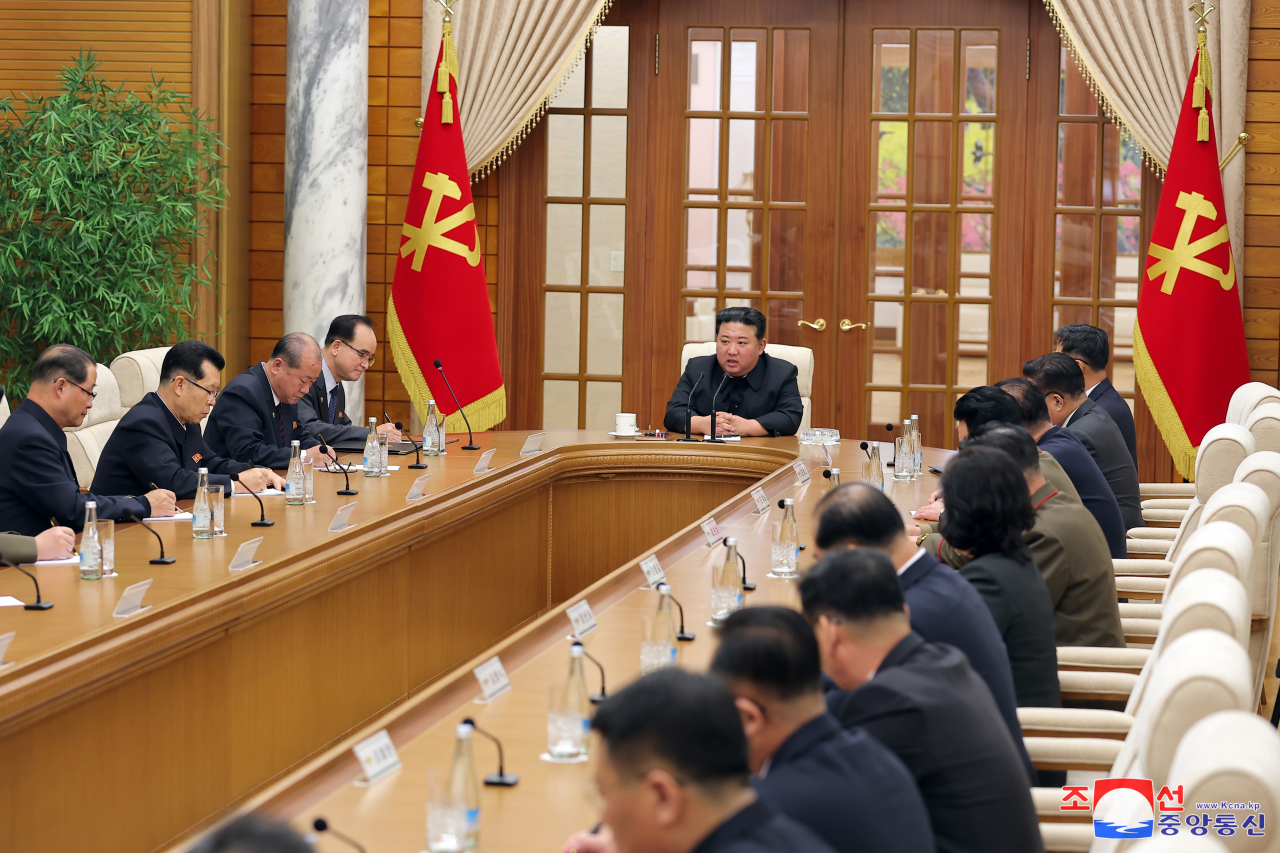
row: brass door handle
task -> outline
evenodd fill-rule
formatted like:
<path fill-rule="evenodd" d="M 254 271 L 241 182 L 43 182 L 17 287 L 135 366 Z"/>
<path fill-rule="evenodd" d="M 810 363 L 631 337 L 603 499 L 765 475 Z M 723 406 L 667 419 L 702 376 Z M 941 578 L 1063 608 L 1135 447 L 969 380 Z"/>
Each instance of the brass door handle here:
<path fill-rule="evenodd" d="M 826 328 L 826 324 L 825 319 L 820 318 L 815 322 L 810 322 L 802 319 L 797 321 L 797 326 L 808 326 L 820 332 Z"/>
<path fill-rule="evenodd" d="M 868 327 L 867 323 L 854 323 L 847 319 L 842 319 L 839 324 L 839 329 L 846 332 L 856 328 L 866 329 Z"/>

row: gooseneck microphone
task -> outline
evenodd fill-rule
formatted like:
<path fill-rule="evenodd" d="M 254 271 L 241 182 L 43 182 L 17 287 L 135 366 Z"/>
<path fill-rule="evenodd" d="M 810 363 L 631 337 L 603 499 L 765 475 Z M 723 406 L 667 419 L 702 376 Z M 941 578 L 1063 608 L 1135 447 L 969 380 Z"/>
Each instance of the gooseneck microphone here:
<path fill-rule="evenodd" d="M 718 394 L 729 377 L 729 374 L 725 373 L 720 384 L 717 388 L 712 398 L 710 419 L 711 433 L 710 438 L 704 440 L 707 442 L 714 443 L 725 443 L 717 438 L 716 410 L 715 405 Z"/>
<path fill-rule="evenodd" d="M 339 495 L 354 495 L 358 494 L 358 490 L 351 489 L 349 479 L 349 466 L 343 466 L 336 458 L 336 450 L 335 450 L 332 464 L 337 466 L 344 474 L 345 488 L 336 492 Z M 327 454 L 329 451 L 329 446 L 327 445 L 322 433 L 318 433 L 318 437 L 320 442 L 319 448 L 321 452 Z"/>
<path fill-rule="evenodd" d="M 894 450 L 894 459 L 890 460 L 889 462 L 885 463 L 886 467 L 895 467 L 896 457 L 896 446 L 890 438 L 889 443 Z M 891 423 L 887 423 L 885 427 L 891 437 L 895 426 Z"/>
<path fill-rule="evenodd" d="M 176 562 L 175 558 L 165 556 L 163 541 L 162 537 L 149 525 L 144 520 L 134 513 L 130 513 L 131 519 L 138 523 L 150 532 L 158 540 L 160 551 L 160 556 L 149 561 L 151 565 L 168 565 Z"/>
<path fill-rule="evenodd" d="M 680 621 L 679 629 L 676 635 L 677 640 L 681 642 L 691 642 L 696 638 L 696 634 L 685 631 L 685 624 L 683 608 L 679 601 L 671 594 L 669 585 L 665 584 L 660 584 L 660 586 L 668 586 L 668 598 L 675 604 L 678 610 Z"/>
<path fill-rule="evenodd" d="M 333 828 L 328 824 L 327 820 L 321 817 L 316 817 L 313 822 L 313 827 L 319 833 L 328 832 L 351 847 L 357 850 L 361 853 L 366 853 L 365 848 L 358 842 Z"/>
<path fill-rule="evenodd" d="M 465 718 L 462 723 L 471 726 L 474 731 L 495 743 L 498 751 L 498 772 L 487 776 L 483 779 L 485 786 L 512 787 L 518 783 L 519 775 L 505 773 L 504 764 L 504 754 L 502 745 L 499 739 L 490 733 L 478 727 L 473 718 Z"/>
<path fill-rule="evenodd" d="M 869 451 L 869 444 L 865 441 L 860 442 L 860 447 L 864 452 L 867 458 L 870 462 L 871 458 Z"/>
<path fill-rule="evenodd" d="M 692 409 L 691 405 L 692 397 L 704 375 L 706 375 L 700 372 L 689 393 L 686 406 L 686 424 L 685 437 L 677 441 L 690 442 L 701 442 L 701 439 L 695 439 L 691 437 L 691 425 Z"/>
<path fill-rule="evenodd" d="M 576 642 L 572 645 L 582 648 L 583 655 L 597 667 L 600 673 L 601 683 L 601 687 L 600 692 L 589 696 L 589 701 L 594 705 L 600 705 L 607 697 L 607 692 L 605 680 L 605 671 L 603 665 L 587 651 L 581 642 Z"/>
<path fill-rule="evenodd" d="M 740 551 L 737 555 L 741 568 L 741 588 L 745 591 L 753 591 L 758 587 L 753 583 L 748 583 L 747 578 L 745 558 Z M 722 540 L 722 545 L 724 540 Z"/>
<path fill-rule="evenodd" d="M 415 450 L 415 463 L 407 466 L 410 469 L 424 469 L 429 466 L 421 462 L 421 445 L 413 439 L 412 435 L 403 432 L 404 428 L 402 422 L 396 421 L 394 425 L 396 429 L 402 432 L 404 436 L 408 438 Z M 390 418 L 384 410 L 384 417 L 390 424 Z"/>
<path fill-rule="evenodd" d="M 34 603 L 25 604 L 23 609 L 30 610 L 47 610 L 53 607 L 55 603 L 42 600 L 38 580 L 33 575 L 14 563 L 0 556 L 0 564 L 12 568 L 16 569 L 29 577 L 32 581 L 35 587 L 36 599 Z"/>
<path fill-rule="evenodd" d="M 451 386 L 442 366 L 441 360 L 437 359 L 434 362 L 434 367 L 438 370 L 448 389 L 455 403 L 458 407 L 458 412 L 462 415 L 468 430 L 469 438 L 469 444 L 461 448 L 465 450 L 480 450 L 479 446 L 475 444 L 470 424 L 465 412 Z"/>

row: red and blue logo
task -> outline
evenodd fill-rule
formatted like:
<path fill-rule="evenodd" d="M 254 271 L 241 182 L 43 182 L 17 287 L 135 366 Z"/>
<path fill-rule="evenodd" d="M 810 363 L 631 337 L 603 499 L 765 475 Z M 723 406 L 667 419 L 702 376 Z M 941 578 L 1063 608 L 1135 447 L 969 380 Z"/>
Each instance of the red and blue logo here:
<path fill-rule="evenodd" d="M 1153 781 L 1149 779 L 1129 778 L 1112 778 L 1095 780 L 1093 815 L 1095 837 L 1124 839 L 1152 837 L 1155 820 L 1155 801 Z"/>

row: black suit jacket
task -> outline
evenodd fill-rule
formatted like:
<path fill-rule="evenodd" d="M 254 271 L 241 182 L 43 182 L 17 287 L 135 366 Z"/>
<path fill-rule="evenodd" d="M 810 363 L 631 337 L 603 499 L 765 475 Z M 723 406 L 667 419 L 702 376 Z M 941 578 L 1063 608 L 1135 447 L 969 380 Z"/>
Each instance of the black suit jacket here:
<path fill-rule="evenodd" d="M 1054 425 L 1038 441 L 1040 449 L 1049 453 L 1059 463 L 1075 488 L 1080 500 L 1098 523 L 1106 539 L 1112 559 L 1127 558 L 1126 528 L 1116 497 L 1106 479 L 1086 448 L 1072 431 Z"/>
<path fill-rule="evenodd" d="M 1016 709 L 1018 704 L 1009 654 L 992 614 L 975 588 L 958 573 L 926 550 L 899 578 L 908 607 L 912 629 L 929 643 L 946 643 L 959 649 L 987 686 L 1018 750 L 1028 776 L 1034 772 L 1032 762 L 1024 747 Z"/>
<path fill-rule="evenodd" d="M 708 416 L 711 412 L 712 396 L 716 397 L 716 410 L 728 412 L 743 418 L 757 420 L 772 436 L 788 436 L 797 433 L 803 414 L 803 405 L 798 388 L 796 366 L 784 360 L 770 357 L 765 351 L 750 373 L 743 377 L 729 377 L 717 397 L 715 392 L 726 375 L 714 355 L 691 358 L 667 406 L 663 425 L 670 432 L 684 433 L 689 395 L 700 373 L 704 375 L 692 397 L 692 416 Z"/>
<path fill-rule="evenodd" d="M 363 443 L 367 437 L 367 426 L 354 425 L 346 412 L 346 399 L 343 383 L 339 380 L 332 395 L 337 401 L 334 422 L 329 422 L 329 395 L 325 387 L 326 380 L 323 372 L 296 406 L 301 427 L 309 436 L 318 440 L 322 433 L 327 444 L 342 444 Z"/>
<path fill-rule="evenodd" d="M 913 631 L 892 649 L 872 678 L 853 692 L 836 691 L 828 694 L 828 707 L 845 727 L 862 727 L 899 757 L 911 771 L 927 805 L 939 853 L 1037 853 L 1044 849 L 1027 777 L 1007 728 L 1001 724 L 989 691 L 957 648 L 929 643 Z"/>
<path fill-rule="evenodd" d="M 810 828 L 839 853 L 931 853 L 936 850 L 927 810 L 912 776 L 903 763 L 884 746 L 860 729 L 845 730 L 831 714 L 823 714 L 800 727 L 779 747 L 769 761 L 767 775 L 752 781 L 761 799 L 794 820 Z"/>
<path fill-rule="evenodd" d="M 803 853 L 834 853 L 831 848 L 808 828 L 779 813 L 764 801 L 758 799 L 727 819 L 700 841 L 690 853 Z"/>
<path fill-rule="evenodd" d="M 205 439 L 209 447 L 219 456 L 276 469 L 287 469 L 291 457 L 290 442 L 298 438 L 302 449 L 318 446 L 318 442 L 301 430 L 296 404 L 281 403 L 283 438 L 280 431 L 281 420 L 277 415 L 270 386 L 262 364 L 257 364 L 233 379 L 221 393 L 207 423 Z"/>
<path fill-rule="evenodd" d="M 1114 421 L 1093 400 L 1086 398 L 1069 419 L 1065 427 L 1075 434 L 1096 462 L 1117 500 L 1126 529 L 1144 526 L 1141 511 L 1137 468 Z"/>
<path fill-rule="evenodd" d="M 0 504 L 0 529 L 34 537 L 49 528 L 51 520 L 78 532 L 83 529 L 86 501 L 96 501 L 98 519 L 128 522 L 132 513 L 144 518 L 150 515 L 151 509 L 146 497 L 81 494 L 67 446 L 66 435 L 49 414 L 33 401 L 25 399 L 0 429 Z"/>
<path fill-rule="evenodd" d="M 1043 577 L 1033 562 L 1022 564 L 1001 554 L 989 553 L 969 562 L 958 571 L 981 595 L 993 617 L 1008 652 L 1018 707 L 1062 707 L 1057 670 L 1054 605 Z"/>
<path fill-rule="evenodd" d="M 1089 397 L 1112 418 L 1122 435 L 1136 466 L 1137 463 L 1136 450 L 1136 430 L 1132 412 L 1124 399 L 1115 389 L 1109 378 L 1105 378 L 1090 392 Z"/>
<path fill-rule="evenodd" d="M 249 469 L 249 465 L 218 456 L 205 443 L 199 423 L 182 425 L 155 392 L 149 393 L 120 420 L 102 452 L 91 488 L 94 492 L 113 493 L 144 493 L 151 490 L 151 483 L 173 492 L 179 501 L 195 498 L 199 467 L 208 468 L 210 485 L 222 485 L 228 497 L 234 488 L 230 475 Z"/>

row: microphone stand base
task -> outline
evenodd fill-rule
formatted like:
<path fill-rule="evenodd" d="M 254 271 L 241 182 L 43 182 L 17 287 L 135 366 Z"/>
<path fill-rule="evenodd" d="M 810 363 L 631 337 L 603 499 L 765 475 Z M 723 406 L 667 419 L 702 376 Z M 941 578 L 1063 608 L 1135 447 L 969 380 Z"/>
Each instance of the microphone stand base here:
<path fill-rule="evenodd" d="M 485 786 L 506 787 L 513 787 L 519 782 L 519 776 L 515 774 L 497 773 L 488 775 L 484 779 Z"/>
<path fill-rule="evenodd" d="M 251 523 L 251 526 L 258 527 L 266 527 L 273 526 L 276 522 L 273 520 L 260 520 Z"/>
<path fill-rule="evenodd" d="M 606 700 L 607 696 L 603 694 L 597 693 L 589 696 L 589 700 L 592 705 L 600 705 Z"/>
<path fill-rule="evenodd" d="M 172 557 L 159 557 L 148 561 L 154 565 L 169 565 L 175 563 L 176 559 Z"/>
<path fill-rule="evenodd" d="M 417 463 L 406 466 L 410 469 L 415 470 L 419 470 L 428 468 L 428 465 L 424 463 Z"/>
<path fill-rule="evenodd" d="M 696 640 L 696 634 L 688 632 L 680 632 L 676 634 L 676 639 L 681 642 L 690 642 Z"/>
<path fill-rule="evenodd" d="M 473 444 L 469 444 L 459 449 L 466 450 L 478 450 L 481 448 L 477 445 Z"/>
<path fill-rule="evenodd" d="M 54 602 L 44 601 L 40 601 L 40 602 L 24 605 L 24 610 L 48 610 L 54 606 Z"/>
<path fill-rule="evenodd" d="M 693 442 L 702 443 L 703 440 L 690 437 L 686 437 L 684 438 L 680 438 L 676 441 L 683 442 Z"/>
<path fill-rule="evenodd" d="M 754 583 L 742 583 L 742 589 L 748 592 L 755 591 L 757 587 Z"/>
<path fill-rule="evenodd" d="M 342 490 L 337 490 L 336 494 L 345 496 L 358 494 L 358 491 L 353 489 L 344 489 Z"/>
<path fill-rule="evenodd" d="M 717 438 L 709 438 L 703 440 L 703 443 L 715 443 L 724 444 L 727 443 Z"/>

